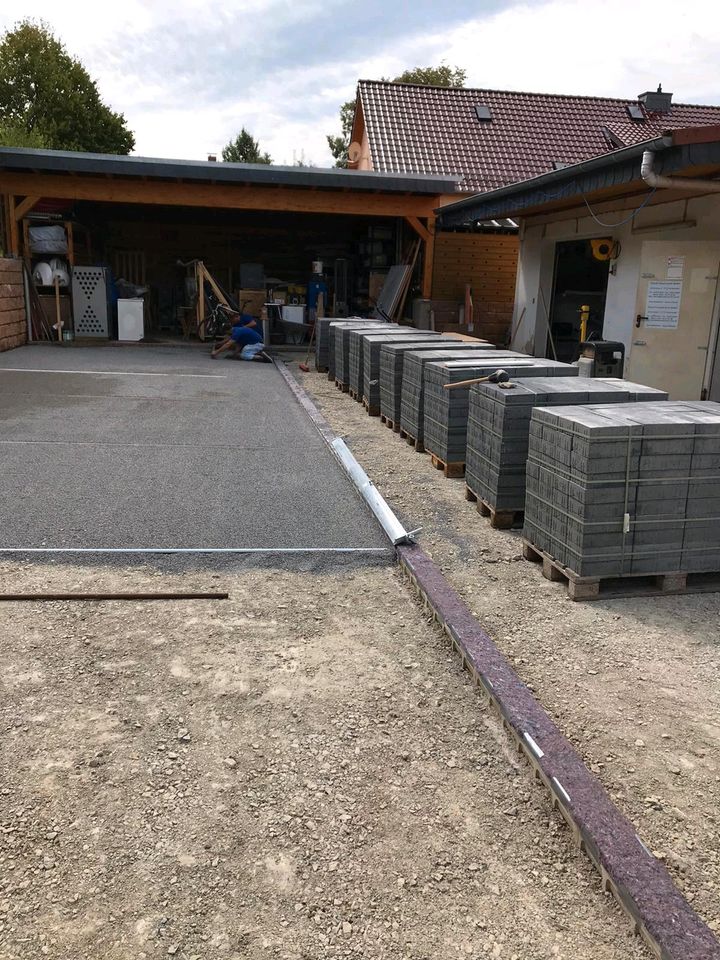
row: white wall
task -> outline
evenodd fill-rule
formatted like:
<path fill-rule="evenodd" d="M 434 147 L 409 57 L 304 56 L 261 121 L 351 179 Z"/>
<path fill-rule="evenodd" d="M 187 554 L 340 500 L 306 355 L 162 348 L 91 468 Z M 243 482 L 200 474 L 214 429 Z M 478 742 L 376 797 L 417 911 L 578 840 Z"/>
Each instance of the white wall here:
<path fill-rule="evenodd" d="M 640 256 L 643 240 L 720 240 L 720 195 L 708 196 L 658 204 L 640 211 L 633 222 L 624 223 L 632 212 L 627 210 L 605 211 L 598 215 L 604 226 L 592 219 L 584 206 L 566 215 L 566 219 L 522 221 L 513 326 L 513 348 L 544 356 L 547 336 L 547 324 L 543 300 L 549 311 L 554 271 L 555 243 L 566 240 L 610 236 L 621 243 L 621 253 L 615 265 L 615 274 L 609 275 L 604 323 L 604 338 L 622 341 L 629 357 L 635 326 L 637 289 L 640 276 Z M 666 223 L 694 219 L 698 226 L 679 229 L 663 227 Z M 638 233 L 633 230 L 657 224 L 659 229 Z"/>

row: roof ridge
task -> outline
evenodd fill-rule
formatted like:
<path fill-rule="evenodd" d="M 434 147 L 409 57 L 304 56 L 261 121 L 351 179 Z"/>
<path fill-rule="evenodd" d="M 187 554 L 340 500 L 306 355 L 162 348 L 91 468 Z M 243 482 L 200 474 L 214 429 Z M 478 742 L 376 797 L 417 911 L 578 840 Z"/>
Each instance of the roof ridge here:
<path fill-rule="evenodd" d="M 420 89 L 463 91 L 469 93 L 480 93 L 511 94 L 521 96 L 541 97 L 568 100 L 578 100 L 625 104 L 638 103 L 637 98 L 625 98 L 578 94 L 568 94 L 548 93 L 537 91 L 514 90 L 480 87 L 459 87 L 383 80 L 359 79 L 357 84 L 368 84 L 399 87 L 410 87 Z M 720 104 L 708 104 L 677 102 L 673 102 L 671 107 L 690 107 L 706 109 L 720 109 Z"/>

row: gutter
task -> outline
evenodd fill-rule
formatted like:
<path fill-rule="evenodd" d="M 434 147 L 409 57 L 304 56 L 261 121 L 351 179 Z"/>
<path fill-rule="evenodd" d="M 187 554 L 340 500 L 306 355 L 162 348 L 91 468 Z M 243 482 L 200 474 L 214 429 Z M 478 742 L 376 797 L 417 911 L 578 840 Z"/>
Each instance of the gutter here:
<path fill-rule="evenodd" d="M 647 149 L 643 152 L 641 168 L 641 178 L 653 189 L 681 189 L 695 191 L 702 191 L 715 193 L 720 191 L 720 180 L 701 179 L 680 177 L 668 177 L 657 174 L 652 167 L 655 153 L 652 149 Z"/>
<path fill-rule="evenodd" d="M 657 138 L 594 157 L 570 166 L 548 172 L 518 183 L 514 183 L 442 206 L 435 211 L 441 225 L 444 218 L 449 214 L 455 221 L 455 216 L 464 211 L 469 211 L 465 222 L 477 219 L 486 219 L 491 216 L 507 216 L 517 212 L 516 208 L 508 206 L 504 212 L 484 213 L 483 208 L 489 204 L 493 204 L 511 197 L 518 197 L 527 192 L 547 187 L 567 185 L 572 187 L 576 178 L 580 175 L 588 173 L 640 157 L 648 150 L 655 152 L 669 148 L 674 144 L 671 135 Z M 479 209 L 479 213 L 469 213 L 474 207 Z"/>

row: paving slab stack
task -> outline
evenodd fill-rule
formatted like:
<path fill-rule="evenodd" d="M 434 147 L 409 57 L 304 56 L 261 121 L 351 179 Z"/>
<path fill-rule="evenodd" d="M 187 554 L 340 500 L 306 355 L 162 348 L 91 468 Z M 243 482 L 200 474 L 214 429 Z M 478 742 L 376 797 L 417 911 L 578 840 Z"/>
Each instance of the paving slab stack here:
<path fill-rule="evenodd" d="M 432 331 L 420 330 L 412 327 L 393 324 L 390 329 L 373 330 L 361 328 L 352 329 L 348 335 L 349 367 L 349 384 L 350 390 L 355 392 L 360 400 L 362 396 L 364 378 L 364 341 L 366 337 L 372 335 L 397 336 L 411 340 L 416 339 L 420 340 L 432 335 Z"/>
<path fill-rule="evenodd" d="M 494 383 L 477 384 L 470 387 L 466 458 L 466 484 L 473 493 L 496 511 L 523 512 L 525 503 L 525 476 L 531 417 L 535 407 L 637 402 L 667 400 L 667 392 L 620 379 L 592 379 L 560 376 L 543 378 L 535 377 L 519 380 L 513 389 L 504 389 Z"/>
<path fill-rule="evenodd" d="M 451 355 L 454 351 L 464 350 L 468 353 L 468 348 L 475 350 L 495 350 L 494 345 L 479 340 L 475 345 L 471 341 L 455 339 L 452 334 L 435 337 L 429 337 L 420 344 L 383 344 L 380 350 L 379 377 L 380 403 L 380 413 L 394 423 L 399 430 L 401 419 L 402 390 L 404 358 L 409 351 L 437 351 L 441 349 Z"/>
<path fill-rule="evenodd" d="M 383 321 L 373 320 L 363 324 L 351 323 L 334 324 L 330 325 L 331 348 L 334 359 L 333 371 L 335 379 L 341 383 L 345 388 L 349 387 L 350 380 L 349 365 L 349 340 L 350 332 L 361 327 L 367 331 L 374 330 L 381 332 L 397 328 L 397 324 L 389 324 Z"/>
<path fill-rule="evenodd" d="M 369 412 L 379 416 L 380 410 L 380 362 L 381 350 L 384 345 L 398 344 L 409 347 L 420 346 L 426 342 L 441 343 L 443 338 L 431 331 L 421 330 L 410 328 L 407 332 L 388 334 L 382 332 L 365 335 L 361 338 L 362 358 L 362 377 L 361 388 L 359 392 L 368 403 Z M 448 342 L 453 342 L 449 338 L 445 338 Z"/>
<path fill-rule="evenodd" d="M 720 404 L 706 401 L 670 402 L 646 403 L 535 408 L 530 426 L 524 537 L 581 577 L 613 577 L 630 574 L 720 572 Z"/>
<path fill-rule="evenodd" d="M 335 323 L 342 322 L 355 322 L 362 323 L 364 319 L 355 317 L 349 318 L 327 317 L 316 318 L 315 327 L 315 355 L 316 369 L 321 370 L 329 369 L 330 365 L 330 326 Z"/>
<path fill-rule="evenodd" d="M 473 345 L 467 342 L 461 348 L 445 347 L 437 351 L 409 351 L 404 354 L 401 393 L 400 425 L 402 430 L 418 441 L 423 441 L 424 368 L 427 364 L 455 358 L 470 360 L 478 356 L 478 351 L 482 352 L 483 359 L 493 359 L 498 361 L 497 367 L 507 358 L 526 356 L 509 350 L 488 350 L 484 342 Z"/>
<path fill-rule="evenodd" d="M 520 356 L 503 358 L 501 363 L 492 358 L 479 357 L 473 360 L 448 360 L 426 364 L 424 371 L 423 442 L 427 451 L 446 463 L 464 463 L 466 459 L 466 446 L 469 409 L 469 386 L 448 390 L 444 389 L 445 384 L 491 375 L 500 367 L 507 371 L 512 380 L 525 377 L 577 376 L 579 368 L 558 361 Z"/>

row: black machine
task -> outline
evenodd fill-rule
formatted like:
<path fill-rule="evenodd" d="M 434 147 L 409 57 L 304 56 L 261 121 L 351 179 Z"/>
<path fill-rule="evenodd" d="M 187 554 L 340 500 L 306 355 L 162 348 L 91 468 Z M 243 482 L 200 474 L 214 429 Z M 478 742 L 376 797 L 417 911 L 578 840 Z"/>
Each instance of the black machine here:
<path fill-rule="evenodd" d="M 580 358 L 593 361 L 592 377 L 602 377 L 622 378 L 624 374 L 625 352 L 625 347 L 622 342 L 599 340 L 588 340 L 580 343 Z"/>

